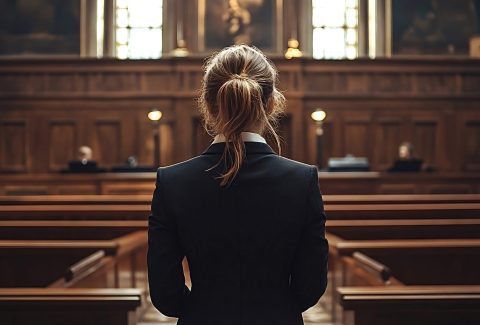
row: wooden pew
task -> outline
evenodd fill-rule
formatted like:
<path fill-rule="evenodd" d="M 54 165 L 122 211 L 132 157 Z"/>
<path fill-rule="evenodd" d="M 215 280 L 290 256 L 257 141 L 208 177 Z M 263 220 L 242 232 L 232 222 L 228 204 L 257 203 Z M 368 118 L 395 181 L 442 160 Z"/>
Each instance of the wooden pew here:
<path fill-rule="evenodd" d="M 117 238 L 106 240 L 0 240 L 0 288 L 0 315 L 0 319 L 7 318 L 10 324 L 23 324 L 23 319 L 19 313 L 23 309 L 26 315 L 39 318 L 33 324 L 61 324 L 69 315 L 64 312 L 69 311 L 72 318 L 77 313 L 69 310 L 75 309 L 84 312 L 90 309 L 95 317 L 78 317 L 88 324 L 135 324 L 137 318 L 135 312 L 140 305 L 141 301 L 145 303 L 147 294 L 146 263 L 145 259 L 147 240 L 146 230 L 134 232 Z M 97 292 L 88 288 L 117 288 L 113 291 L 108 291 L 111 295 L 101 295 L 101 290 Z M 117 310 L 113 311 L 105 305 L 118 306 Z M 119 288 L 140 288 L 134 292 Z M 58 303 L 58 299 L 67 299 L 63 305 Z M 59 292 L 66 297 L 60 298 L 54 292 Z M 66 229 L 66 225 L 56 226 L 60 229 Z M 44 223 L 42 231 L 49 230 Z M 62 288 L 74 291 L 58 291 Z M 35 298 L 30 294 L 35 291 Z M 141 228 L 145 228 L 144 221 Z M 124 304 L 119 303 L 123 300 Z"/>
<path fill-rule="evenodd" d="M 329 220 L 380 219 L 433 219 L 444 218 L 449 219 L 472 218 L 480 218 L 480 203 L 445 203 L 423 204 L 337 204 L 324 206 Z M 0 206 L 0 220 L 145 220 L 150 212 L 150 205 L 127 205 L 114 204 L 110 205 L 8 205 Z"/>
<path fill-rule="evenodd" d="M 343 256 L 342 259 L 343 268 L 342 277 L 342 285 L 347 286 L 358 286 L 362 285 L 369 286 L 385 286 L 394 284 L 398 285 L 402 284 L 399 280 L 392 276 L 392 272 L 389 267 L 364 254 L 360 252 L 355 252 L 350 256 Z"/>
<path fill-rule="evenodd" d="M 147 231 L 139 231 L 111 240 L 0 240 L 0 287 L 46 287 L 64 275 L 67 268 L 84 258 L 99 251 L 104 251 L 108 256 L 112 256 L 115 260 L 114 287 L 135 287 L 137 282 L 136 271 L 145 273 L 144 261 L 147 243 Z M 127 279 L 121 274 L 127 274 Z M 142 278 L 146 278 L 143 273 Z"/>
<path fill-rule="evenodd" d="M 152 195 L 32 195 L 30 196 L 0 196 L 0 205 L 93 205 L 110 205 L 114 204 L 129 205 L 134 205 L 138 204 L 143 205 L 147 205 L 151 203 Z"/>
<path fill-rule="evenodd" d="M 369 282 L 369 277 L 363 276 L 364 281 L 351 281 L 349 275 L 353 273 L 358 274 L 351 264 L 346 263 L 355 253 L 360 252 L 388 269 L 394 278 L 398 280 L 394 285 L 404 285 L 408 287 L 418 285 L 428 285 L 435 286 L 440 291 L 445 285 L 456 286 L 460 289 L 464 286 L 480 285 L 480 279 L 480 239 L 440 239 L 370 240 L 344 240 L 334 237 L 331 242 L 332 248 L 337 257 L 333 259 L 334 263 L 341 263 L 341 281 L 334 277 L 333 288 L 339 286 L 338 293 L 343 306 L 341 288 L 353 288 L 343 286 L 368 285 L 382 287 L 387 295 L 390 288 L 396 289 L 388 285 Z M 363 298 L 366 302 L 370 299 L 366 290 Z M 412 301 L 418 302 L 418 297 L 412 296 Z M 335 316 L 335 304 L 332 305 L 332 312 Z M 356 324 L 367 324 L 357 319 Z M 348 312 L 344 316 L 348 321 Z M 405 295 L 403 299 L 409 299 Z M 369 308 L 375 308 L 371 304 Z M 403 309 L 409 309 L 405 305 Z M 407 305 L 412 302 L 408 300 Z M 480 308 L 479 303 L 476 308 Z"/>
<path fill-rule="evenodd" d="M 463 325 L 473 325 L 480 324 L 480 285 L 471 285 L 467 286 L 418 286 L 384 287 L 342 287 L 338 289 L 341 303 L 344 310 L 343 325 L 402 325 L 406 324 L 419 325 L 429 324 L 448 325 L 454 324 Z"/>
<path fill-rule="evenodd" d="M 357 251 L 361 252 L 378 261 L 390 267 L 395 277 L 405 284 L 450 284 L 461 285 L 480 284 L 480 239 L 406 239 L 404 240 L 373 240 L 345 241 L 337 242 L 334 248 L 340 256 L 348 256 Z M 432 270 L 441 270 L 441 272 L 432 272 Z"/>
<path fill-rule="evenodd" d="M 327 220 L 326 227 L 328 233 L 336 236 L 345 240 L 364 240 L 387 239 L 441 239 L 480 238 L 480 219 L 391 219 L 389 220 Z"/>
<path fill-rule="evenodd" d="M 480 194 L 415 194 L 417 195 L 409 194 L 392 194 L 386 195 L 379 194 L 375 195 L 324 195 L 323 198 L 326 204 L 394 204 L 418 204 L 447 203 L 480 203 Z"/>
<path fill-rule="evenodd" d="M 29 205 L 25 206 L 21 205 L 10 205 L 0 206 L 0 220 L 146 220 L 150 210 L 150 206 L 144 205 L 120 205 L 116 204 L 108 205 L 103 205 L 99 204 L 97 205 Z"/>
<path fill-rule="evenodd" d="M 338 317 L 337 310 L 338 299 L 337 295 L 338 283 L 344 286 L 379 286 L 402 285 L 400 281 L 393 276 L 389 267 L 360 252 L 355 252 L 350 256 L 337 257 L 337 259 L 329 261 L 331 269 L 329 276 L 330 278 L 328 285 L 330 288 L 322 298 L 321 302 L 326 310 L 330 312 L 332 321 L 336 321 Z M 338 268 L 342 272 L 334 272 Z"/>
<path fill-rule="evenodd" d="M 72 289 L 18 288 L 10 289 L 0 288 L 0 318 L 2 325 L 48 325 L 52 324 L 93 325 L 136 325 L 136 310 L 141 305 L 142 294 L 141 290 L 135 289 Z"/>
<path fill-rule="evenodd" d="M 408 284 L 473 284 L 480 280 L 477 275 L 480 274 L 480 239 L 406 239 L 384 240 L 345 240 L 336 236 L 328 235 L 330 245 L 331 261 L 333 265 L 340 257 L 349 256 L 356 252 L 360 252 L 389 267 L 396 278 L 403 283 Z M 442 273 L 430 273 L 436 269 L 441 269 Z"/>
<path fill-rule="evenodd" d="M 0 196 L 0 205 L 96 205 L 100 204 L 105 205 L 119 204 L 124 205 L 148 205 L 151 203 L 152 195 L 31 195 L 29 196 Z M 344 204 L 416 204 L 447 203 L 480 203 L 480 194 L 428 194 L 410 195 L 407 194 L 403 195 L 323 195 L 324 202 L 329 205 Z"/>
<path fill-rule="evenodd" d="M 133 220 L 74 220 L 70 221 L 64 220 L 8 220 L 4 221 L 0 220 L 0 240 L 28 239 L 33 240 L 91 240 L 96 239 L 109 240 L 114 239 L 133 232 L 147 229 L 147 220 Z"/>
<path fill-rule="evenodd" d="M 348 204 L 326 205 L 325 209 L 327 214 L 328 219 L 332 220 L 337 219 L 343 220 L 368 219 L 435 219 L 442 218 L 453 219 L 476 218 L 480 218 L 480 203 L 435 203 L 433 204 L 420 203 L 416 204 Z"/>

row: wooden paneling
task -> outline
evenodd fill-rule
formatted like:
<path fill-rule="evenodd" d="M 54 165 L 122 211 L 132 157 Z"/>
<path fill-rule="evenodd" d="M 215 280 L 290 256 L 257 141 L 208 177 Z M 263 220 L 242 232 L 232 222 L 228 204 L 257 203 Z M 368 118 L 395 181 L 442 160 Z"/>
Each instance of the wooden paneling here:
<path fill-rule="evenodd" d="M 403 74 L 401 70 L 395 73 L 374 74 L 371 79 L 370 86 L 370 91 L 378 93 L 408 93 L 412 91 L 412 77 L 409 75 Z"/>
<path fill-rule="evenodd" d="M 116 120 L 99 120 L 95 122 L 94 130 L 95 129 L 93 146 L 93 150 L 95 154 L 94 159 L 101 161 L 103 165 L 108 166 L 121 163 L 122 161 L 121 153 L 122 143 L 120 122 Z"/>
<path fill-rule="evenodd" d="M 333 157 L 334 155 L 333 151 L 334 147 L 334 142 L 333 123 L 329 122 L 324 122 L 322 128 L 323 128 L 322 143 L 322 166 L 327 166 L 328 160 L 329 157 Z"/>
<path fill-rule="evenodd" d="M 438 125 L 436 121 L 428 120 L 418 120 L 414 122 L 413 139 L 413 143 L 415 156 L 423 158 L 425 164 L 431 165 L 435 163 L 437 157 L 438 129 Z"/>
<path fill-rule="evenodd" d="M 26 121 L 16 121 L 12 120 L 10 121 L 0 121 L 0 167 L 1 171 L 12 171 L 19 172 L 28 170 L 28 151 L 27 130 Z"/>
<path fill-rule="evenodd" d="M 192 149 L 195 155 L 198 155 L 202 153 L 205 149 L 210 144 L 212 140 L 208 135 L 202 124 L 202 120 L 199 118 L 193 118 L 192 121 L 192 127 L 194 131 L 192 134 L 193 135 L 192 144 L 193 142 L 193 147 Z"/>
<path fill-rule="evenodd" d="M 292 155 L 293 138 L 292 129 L 292 119 L 291 115 L 286 115 L 280 119 L 279 123 L 278 132 L 280 138 L 281 150 L 282 155 L 289 157 L 293 156 Z M 274 141 L 270 139 L 267 139 L 273 149 L 277 152 L 277 147 Z"/>
<path fill-rule="evenodd" d="M 432 93 L 437 94 L 450 94 L 454 93 L 455 89 L 455 75 L 451 75 L 439 74 L 429 73 L 431 74 L 418 74 L 416 82 L 417 91 L 420 93 L 428 94 Z"/>
<path fill-rule="evenodd" d="M 196 103 L 202 76 L 203 58 L 192 57 L 125 61 L 110 59 L 32 59 L 0 59 L 0 170 L 34 173 L 55 172 L 64 167 L 69 159 L 75 158 L 78 146 L 85 145 L 92 147 L 94 156 L 101 167 L 108 167 L 124 163 L 128 156 L 136 156 L 140 164 L 147 165 L 153 162 L 153 141 L 151 125 L 145 115 L 151 108 L 160 108 L 164 114 L 160 122 L 161 164 L 166 165 L 182 161 L 202 152 L 212 139 L 203 130 Z M 305 58 L 298 60 L 273 59 L 280 73 L 280 85 L 288 100 L 287 115 L 280 122 L 280 132 L 283 138 L 283 155 L 312 164 L 316 164 L 315 126 L 310 117 L 310 113 L 320 107 L 328 113 L 324 125 L 323 148 L 324 164 L 331 157 L 343 156 L 348 153 L 369 158 L 373 170 L 385 170 L 394 162 L 400 141 L 411 141 L 414 145 L 418 156 L 441 172 L 480 171 L 479 143 L 480 133 L 480 59 L 437 59 L 315 60 Z"/>
<path fill-rule="evenodd" d="M 398 147 L 401 142 L 407 140 L 401 137 L 405 135 L 402 129 L 402 121 L 398 118 L 383 118 L 378 121 L 376 134 L 375 138 L 374 155 L 376 159 L 375 163 L 376 169 L 385 170 L 392 166 L 392 159 L 398 156 Z"/>
<path fill-rule="evenodd" d="M 76 125 L 74 120 L 68 120 L 64 121 L 60 120 L 52 120 L 49 124 L 49 166 L 51 171 L 57 171 L 63 168 L 65 168 L 70 160 L 76 159 L 77 137 Z"/>
<path fill-rule="evenodd" d="M 175 162 L 174 158 L 175 154 L 175 130 L 174 126 L 170 123 L 160 124 L 160 163 L 164 166 L 173 164 Z"/>
<path fill-rule="evenodd" d="M 465 123 L 465 138 L 463 139 L 464 143 L 465 167 L 466 171 L 480 171 L 480 116 L 478 116 L 477 119 L 467 120 Z"/>
<path fill-rule="evenodd" d="M 351 155 L 359 157 L 371 157 L 370 153 L 372 152 L 373 141 L 371 124 L 368 116 L 364 116 L 352 117 L 356 114 L 353 112 L 346 112 L 347 119 L 346 117 L 344 124 L 344 155 Z"/>

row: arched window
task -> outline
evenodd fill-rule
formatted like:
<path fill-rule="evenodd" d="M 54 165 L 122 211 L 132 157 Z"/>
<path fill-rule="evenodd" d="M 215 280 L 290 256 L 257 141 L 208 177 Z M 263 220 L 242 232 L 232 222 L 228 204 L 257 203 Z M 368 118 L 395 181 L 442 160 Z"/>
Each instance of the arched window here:
<path fill-rule="evenodd" d="M 163 16 L 163 0 L 116 0 L 115 35 L 115 53 L 118 58 L 125 59 L 136 59 L 159 58 L 162 54 L 162 38 Z"/>
<path fill-rule="evenodd" d="M 340 59 L 344 58 L 353 59 L 359 56 L 358 42 L 359 34 L 359 9 L 358 0 L 312 0 L 313 49 L 313 57 L 319 59 Z"/>

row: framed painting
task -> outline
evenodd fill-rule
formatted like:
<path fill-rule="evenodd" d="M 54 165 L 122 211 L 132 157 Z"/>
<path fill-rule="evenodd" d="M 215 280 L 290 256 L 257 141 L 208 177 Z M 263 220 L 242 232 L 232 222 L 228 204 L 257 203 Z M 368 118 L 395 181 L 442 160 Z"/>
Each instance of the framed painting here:
<path fill-rule="evenodd" d="M 480 33 L 480 0 L 389 0 L 387 15 L 390 19 L 390 42 L 391 55 L 468 55 L 470 39 Z"/>
<path fill-rule="evenodd" d="M 82 0 L 42 0 L 30 1 L 11 0 L 0 2 L 0 55 L 80 55 L 80 36 L 81 6 Z"/>
<path fill-rule="evenodd" d="M 235 44 L 244 44 L 253 45 L 268 53 L 280 53 L 282 50 L 281 46 L 282 40 L 282 0 L 199 0 L 198 5 L 198 20 L 199 24 L 198 28 L 199 48 L 199 52 L 211 52 Z"/>

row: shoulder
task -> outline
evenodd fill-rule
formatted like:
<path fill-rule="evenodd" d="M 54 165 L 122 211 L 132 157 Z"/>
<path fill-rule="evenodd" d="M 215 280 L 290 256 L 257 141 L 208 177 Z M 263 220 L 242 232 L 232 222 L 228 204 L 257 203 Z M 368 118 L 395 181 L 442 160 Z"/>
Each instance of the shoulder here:
<path fill-rule="evenodd" d="M 291 159 L 281 156 L 276 155 L 276 164 L 281 168 L 285 168 L 291 170 L 296 170 L 296 171 L 305 173 L 309 176 L 315 175 L 316 178 L 317 174 L 317 167 L 313 165 L 308 164 Z"/>
<path fill-rule="evenodd" d="M 173 164 L 172 165 L 159 167 L 157 170 L 157 180 L 162 179 L 169 178 L 182 175 L 187 175 L 194 170 L 201 168 L 202 164 L 199 155 L 188 160 Z"/>
<path fill-rule="evenodd" d="M 264 157 L 269 160 L 262 166 L 268 165 L 268 169 L 273 177 L 277 178 L 292 185 L 297 184 L 301 186 L 305 186 L 305 183 L 311 184 L 312 183 L 318 183 L 318 174 L 317 167 L 315 166 L 277 155 L 269 155 Z"/>
<path fill-rule="evenodd" d="M 289 167 L 296 168 L 306 170 L 311 170 L 315 169 L 316 171 L 316 166 L 315 166 L 298 161 L 281 156 L 276 155 L 278 161 L 286 166 L 291 166 Z"/>

